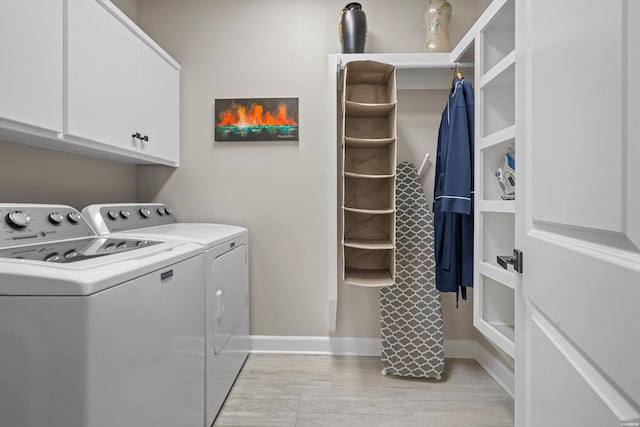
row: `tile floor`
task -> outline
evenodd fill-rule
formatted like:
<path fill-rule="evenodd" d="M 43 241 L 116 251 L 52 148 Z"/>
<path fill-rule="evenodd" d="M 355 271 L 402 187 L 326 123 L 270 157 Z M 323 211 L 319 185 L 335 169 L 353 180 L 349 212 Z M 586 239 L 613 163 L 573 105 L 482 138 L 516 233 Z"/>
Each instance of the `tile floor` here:
<path fill-rule="evenodd" d="M 379 357 L 323 356 L 252 354 L 248 359 L 213 426 L 326 426 L 369 427 L 373 426 L 494 427 L 513 426 L 513 401 L 476 361 L 469 359 L 446 359 L 442 380 L 413 379 L 381 375 L 382 364 Z"/>

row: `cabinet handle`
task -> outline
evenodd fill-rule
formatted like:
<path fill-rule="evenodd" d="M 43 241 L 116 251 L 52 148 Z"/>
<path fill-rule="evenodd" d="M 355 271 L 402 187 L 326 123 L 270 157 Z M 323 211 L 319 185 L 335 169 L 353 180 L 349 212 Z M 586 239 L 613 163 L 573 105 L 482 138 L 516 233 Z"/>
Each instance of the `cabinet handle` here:
<path fill-rule="evenodd" d="M 138 132 L 134 133 L 136 134 L 132 134 L 132 138 L 134 138 L 141 139 L 142 137 L 142 135 Z"/>
<path fill-rule="evenodd" d="M 149 137 L 146 135 L 145 135 L 141 137 L 141 140 L 145 142 L 148 142 L 149 141 Z"/>

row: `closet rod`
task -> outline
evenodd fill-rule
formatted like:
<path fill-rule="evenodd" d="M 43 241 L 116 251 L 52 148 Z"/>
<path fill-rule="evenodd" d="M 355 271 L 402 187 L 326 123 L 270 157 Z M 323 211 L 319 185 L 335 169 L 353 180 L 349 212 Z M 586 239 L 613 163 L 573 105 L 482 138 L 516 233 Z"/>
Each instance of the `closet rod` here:
<path fill-rule="evenodd" d="M 454 63 L 450 62 L 444 63 L 436 63 L 414 62 L 403 62 L 395 63 L 391 60 L 389 63 L 399 69 L 452 69 L 457 65 L 457 69 L 466 68 L 474 68 L 474 63 Z M 343 69 L 349 61 L 344 61 L 344 63 L 340 57 L 338 64 L 339 68 Z M 363 56 L 362 60 L 370 59 Z"/>

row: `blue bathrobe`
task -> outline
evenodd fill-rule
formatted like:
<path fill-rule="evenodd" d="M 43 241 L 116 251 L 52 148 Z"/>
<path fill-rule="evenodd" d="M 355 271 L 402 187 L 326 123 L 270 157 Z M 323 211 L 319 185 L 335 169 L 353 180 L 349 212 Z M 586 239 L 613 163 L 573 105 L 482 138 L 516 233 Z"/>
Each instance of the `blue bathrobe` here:
<path fill-rule="evenodd" d="M 466 287 L 473 287 L 473 236 L 474 208 L 473 204 L 474 126 L 474 98 L 471 83 L 463 78 L 456 80 L 443 113 L 438 136 L 434 198 L 434 220 L 436 272 L 436 288 L 443 292 L 455 292 L 466 300 Z"/>

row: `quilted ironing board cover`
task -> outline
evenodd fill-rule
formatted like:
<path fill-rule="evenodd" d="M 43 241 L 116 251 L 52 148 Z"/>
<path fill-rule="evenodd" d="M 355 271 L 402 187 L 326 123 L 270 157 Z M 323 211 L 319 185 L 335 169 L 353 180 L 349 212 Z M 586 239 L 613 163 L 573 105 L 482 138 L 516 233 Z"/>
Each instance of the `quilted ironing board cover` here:
<path fill-rule="evenodd" d="M 380 294 L 383 374 L 440 379 L 444 366 L 443 332 L 440 295 L 435 286 L 435 262 L 433 248 L 434 231 L 432 215 L 415 167 L 409 161 L 398 164 L 396 171 L 396 271 L 395 286 L 381 287 Z"/>

